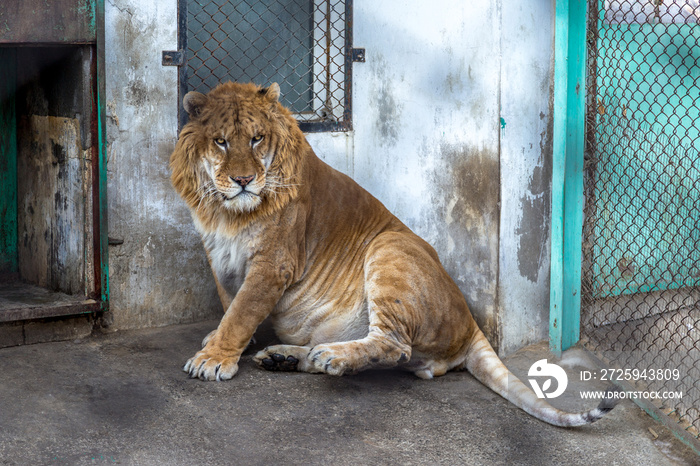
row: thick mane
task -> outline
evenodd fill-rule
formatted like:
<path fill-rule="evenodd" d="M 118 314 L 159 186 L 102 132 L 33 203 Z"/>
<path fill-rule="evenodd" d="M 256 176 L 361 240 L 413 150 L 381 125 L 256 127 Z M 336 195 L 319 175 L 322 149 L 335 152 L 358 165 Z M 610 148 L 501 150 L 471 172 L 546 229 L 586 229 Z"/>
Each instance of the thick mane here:
<path fill-rule="evenodd" d="M 265 90 L 251 84 L 227 83 L 219 86 L 208 94 L 209 103 L 205 104 L 200 114 L 194 117 L 190 116 L 190 120 L 183 128 L 170 159 L 171 177 L 172 184 L 204 228 L 211 231 L 223 226 L 232 234 L 251 222 L 266 217 L 285 206 L 297 196 L 302 175 L 308 144 L 291 113 L 276 100 L 266 96 Z M 261 196 L 261 204 L 250 212 L 242 212 L 229 209 L 217 202 L 206 202 L 205 175 L 202 170 L 202 158 L 208 146 L 211 128 L 239 127 L 250 123 L 253 116 L 262 113 L 267 120 L 271 131 L 266 136 L 275 155 L 266 175 L 266 184 Z"/>

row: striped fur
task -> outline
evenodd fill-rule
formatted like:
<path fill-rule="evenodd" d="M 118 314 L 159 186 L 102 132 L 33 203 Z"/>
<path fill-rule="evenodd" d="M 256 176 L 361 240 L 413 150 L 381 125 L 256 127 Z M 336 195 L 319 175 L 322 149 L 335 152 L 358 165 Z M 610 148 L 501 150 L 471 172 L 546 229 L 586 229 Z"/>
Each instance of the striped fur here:
<path fill-rule="evenodd" d="M 454 369 L 466 369 L 487 386 L 537 418 L 556 425 L 570 426 L 594 422 L 613 406 L 608 400 L 588 413 L 570 414 L 554 409 L 513 376 L 501 362 L 472 317 L 461 292 L 443 268 L 435 251 L 354 181 L 323 163 L 313 152 L 289 111 L 278 103 L 279 86 L 262 89 L 250 84 L 226 83 L 206 94 L 189 93 L 184 100 L 191 121 L 184 127 L 171 158 L 172 184 L 188 205 L 204 243 L 225 312 L 218 328 L 206 337 L 202 348 L 183 368 L 191 376 L 206 380 L 226 380 L 237 374 L 239 358 L 261 321 L 270 317 L 283 344 L 266 348 L 254 357 L 259 366 L 272 370 L 297 370 L 341 375 L 378 367 L 399 367 L 427 379 Z M 247 180 L 244 187 L 235 180 Z"/>

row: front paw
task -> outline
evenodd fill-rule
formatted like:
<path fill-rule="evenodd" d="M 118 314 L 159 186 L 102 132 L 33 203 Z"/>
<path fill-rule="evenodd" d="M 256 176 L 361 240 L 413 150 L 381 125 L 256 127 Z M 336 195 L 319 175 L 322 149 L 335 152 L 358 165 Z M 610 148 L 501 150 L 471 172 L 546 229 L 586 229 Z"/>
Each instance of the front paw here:
<path fill-rule="evenodd" d="M 217 381 L 221 381 L 230 379 L 238 372 L 238 357 L 229 357 L 224 353 L 205 349 L 197 353 L 193 358 L 189 359 L 182 369 L 189 374 L 190 378 L 198 378 L 202 380 Z"/>

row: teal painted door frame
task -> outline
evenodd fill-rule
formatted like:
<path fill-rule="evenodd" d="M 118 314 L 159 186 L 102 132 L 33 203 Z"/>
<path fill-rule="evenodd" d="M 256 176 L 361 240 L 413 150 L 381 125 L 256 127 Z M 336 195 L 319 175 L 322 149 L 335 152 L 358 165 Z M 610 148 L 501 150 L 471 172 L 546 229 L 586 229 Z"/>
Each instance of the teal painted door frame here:
<path fill-rule="evenodd" d="M 553 128 L 552 218 L 550 305 L 550 328 L 549 332 L 550 350 L 558 356 L 565 350 L 578 342 L 580 333 L 581 244 L 583 220 L 583 167 L 585 116 L 586 9 L 586 0 L 555 0 L 555 54 Z"/>

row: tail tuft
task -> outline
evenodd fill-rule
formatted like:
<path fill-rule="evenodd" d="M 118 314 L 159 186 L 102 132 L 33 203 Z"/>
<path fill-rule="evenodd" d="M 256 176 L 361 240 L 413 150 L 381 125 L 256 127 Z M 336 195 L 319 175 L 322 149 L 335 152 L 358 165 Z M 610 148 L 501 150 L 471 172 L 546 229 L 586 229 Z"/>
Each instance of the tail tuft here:
<path fill-rule="evenodd" d="M 623 393 L 622 389 L 616 386 L 610 386 L 606 391 L 606 395 L 601 401 L 598 407 L 600 409 L 607 413 L 613 409 L 619 402 L 621 398 L 618 394 Z"/>
<path fill-rule="evenodd" d="M 600 419 L 614 408 L 619 402 L 621 398 L 618 394 L 623 391 L 617 386 L 610 386 L 605 392 L 605 396 L 596 408 L 584 414 L 584 418 L 587 423 L 593 423 Z"/>

